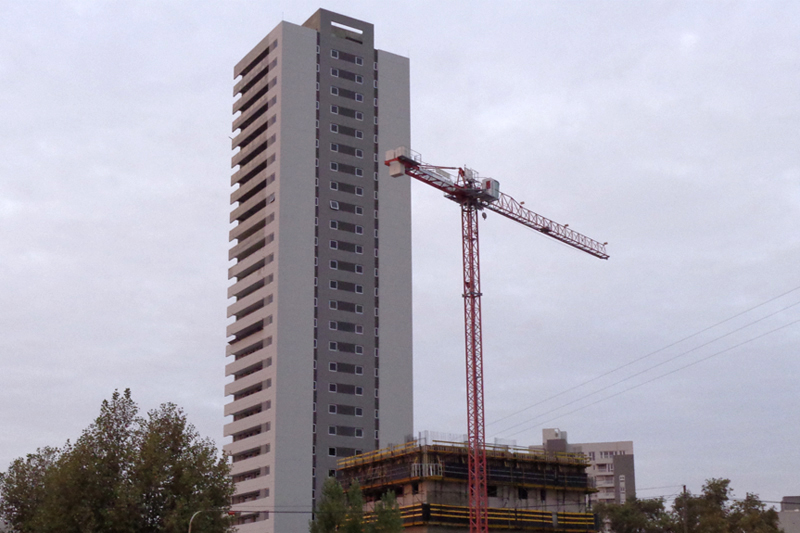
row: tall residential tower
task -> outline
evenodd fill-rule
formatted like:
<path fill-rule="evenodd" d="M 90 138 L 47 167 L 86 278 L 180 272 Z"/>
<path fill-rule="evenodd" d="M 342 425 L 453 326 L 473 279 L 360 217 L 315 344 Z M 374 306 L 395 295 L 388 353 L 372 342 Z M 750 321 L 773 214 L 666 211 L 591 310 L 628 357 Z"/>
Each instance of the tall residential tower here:
<path fill-rule="evenodd" d="M 233 438 L 224 448 L 232 457 L 232 474 L 237 486 L 234 501 L 240 532 L 304 531 L 324 479 L 336 468 L 336 460 L 402 441 L 412 432 L 412 372 L 410 186 L 407 178 L 391 179 L 382 162 L 385 150 L 410 144 L 408 59 L 374 48 L 373 25 L 321 9 L 300 26 L 283 21 L 235 66 L 233 157 L 230 268 L 231 278 L 226 375 L 233 377 L 224 390 L 233 400 L 225 406 L 225 435 Z"/>

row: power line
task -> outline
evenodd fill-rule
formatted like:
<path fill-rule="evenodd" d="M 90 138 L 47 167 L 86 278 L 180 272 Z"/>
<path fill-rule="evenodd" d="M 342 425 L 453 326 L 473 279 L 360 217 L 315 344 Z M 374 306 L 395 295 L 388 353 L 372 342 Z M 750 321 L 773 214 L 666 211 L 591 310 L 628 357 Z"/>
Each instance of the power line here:
<path fill-rule="evenodd" d="M 512 436 L 531 429 L 540 424 L 544 424 L 576 412 L 605 401 L 637 388 L 705 361 L 723 353 L 727 352 L 764 337 L 798 323 L 800 323 L 800 319 L 794 321 L 757 336 L 749 339 L 705 357 L 655 377 L 649 380 L 630 387 L 621 391 L 578 408 L 566 413 L 563 413 L 555 417 L 518 431 L 507 436 Z M 580 400 L 611 387 L 616 384 L 594 392 L 570 403 L 574 403 Z M 548 414 L 561 408 L 560 407 L 542 414 Z M 528 423 L 536 418 L 527 420 Z"/>
<path fill-rule="evenodd" d="M 632 360 L 622 365 L 565 390 L 503 417 L 487 423 L 486 425 L 490 426 L 529 410 L 537 406 L 568 393 L 620 370 L 650 357 L 730 321 L 787 295 L 800 289 L 800 285 L 785 292 L 712 325 L 702 329 L 645 355 Z M 520 424 L 502 430 L 506 431 Z"/>
<path fill-rule="evenodd" d="M 664 486 L 656 487 L 640 488 L 636 488 L 636 492 L 644 491 L 649 490 L 656 490 L 674 488 L 678 487 L 682 487 L 682 485 L 674 485 L 672 486 Z"/>
<path fill-rule="evenodd" d="M 554 412 L 594 395 L 634 378 L 682 357 L 699 349 L 707 346 L 721 339 L 743 330 L 751 326 L 778 314 L 790 308 L 800 305 L 800 301 L 790 305 L 729 332 L 712 339 L 705 343 L 697 346 L 661 362 L 646 368 L 638 372 L 573 400 L 542 413 L 531 419 L 526 420 L 510 426 L 501 431 L 506 432 L 529 422 L 534 419 Z"/>

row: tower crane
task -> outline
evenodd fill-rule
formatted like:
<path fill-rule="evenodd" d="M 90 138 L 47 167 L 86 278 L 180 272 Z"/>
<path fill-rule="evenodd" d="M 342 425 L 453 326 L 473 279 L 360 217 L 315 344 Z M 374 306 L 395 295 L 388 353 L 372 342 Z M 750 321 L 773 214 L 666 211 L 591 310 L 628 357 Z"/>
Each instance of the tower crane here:
<path fill-rule="evenodd" d="M 490 210 L 570 246 L 601 259 L 609 259 L 605 247 L 607 243 L 600 243 L 569 228 L 530 211 L 511 197 L 499 191 L 499 181 L 489 178 L 480 178 L 477 172 L 468 168 L 434 166 L 422 162 L 421 157 L 404 146 L 386 152 L 385 163 L 393 177 L 407 175 L 444 192 L 445 197 L 461 205 L 462 232 L 463 288 L 465 327 L 468 433 L 468 475 L 470 519 L 470 533 L 488 533 L 487 469 L 486 464 L 481 309 L 480 268 L 478 222 L 478 211 Z"/>

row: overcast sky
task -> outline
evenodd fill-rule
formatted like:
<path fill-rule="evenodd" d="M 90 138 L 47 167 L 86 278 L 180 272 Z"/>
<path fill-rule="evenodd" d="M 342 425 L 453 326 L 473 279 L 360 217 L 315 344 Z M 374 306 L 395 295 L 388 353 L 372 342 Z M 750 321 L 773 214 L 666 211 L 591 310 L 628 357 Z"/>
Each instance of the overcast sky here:
<path fill-rule="evenodd" d="M 597 260 L 491 213 L 481 225 L 487 437 L 539 445 L 543 426 L 567 430 L 570 442 L 634 441 L 638 496 L 670 496 L 684 484 L 697 493 L 706 478 L 729 477 L 738 497 L 753 491 L 770 502 L 799 492 L 800 435 L 800 3 L 789 1 L 679 1 L 379 2 L 336 0 L 321 6 L 376 24 L 376 46 L 411 58 L 412 147 L 433 165 L 467 165 L 501 181 L 501 189 L 537 212 L 609 245 L 610 261 Z M 0 1 L 0 469 L 34 449 L 75 439 L 114 390 L 129 387 L 144 410 L 169 400 L 184 407 L 200 432 L 222 445 L 228 210 L 233 65 L 282 19 L 301 25 L 320 5 L 306 1 Z M 413 192 L 415 430 L 466 432 L 459 208 L 431 188 L 415 182 Z"/>

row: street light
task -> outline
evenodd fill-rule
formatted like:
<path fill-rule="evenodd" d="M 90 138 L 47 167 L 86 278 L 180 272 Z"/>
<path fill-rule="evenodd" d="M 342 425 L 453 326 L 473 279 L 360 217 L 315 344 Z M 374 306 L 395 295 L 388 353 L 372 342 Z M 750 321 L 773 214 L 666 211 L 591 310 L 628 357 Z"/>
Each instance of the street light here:
<path fill-rule="evenodd" d="M 188 528 L 188 533 L 191 533 L 192 529 L 192 523 L 195 517 L 199 514 L 203 512 L 216 511 L 222 511 L 225 509 L 219 508 L 213 508 L 209 509 L 205 509 L 197 511 L 191 516 Z M 227 511 L 229 516 L 235 516 L 236 511 Z"/>

